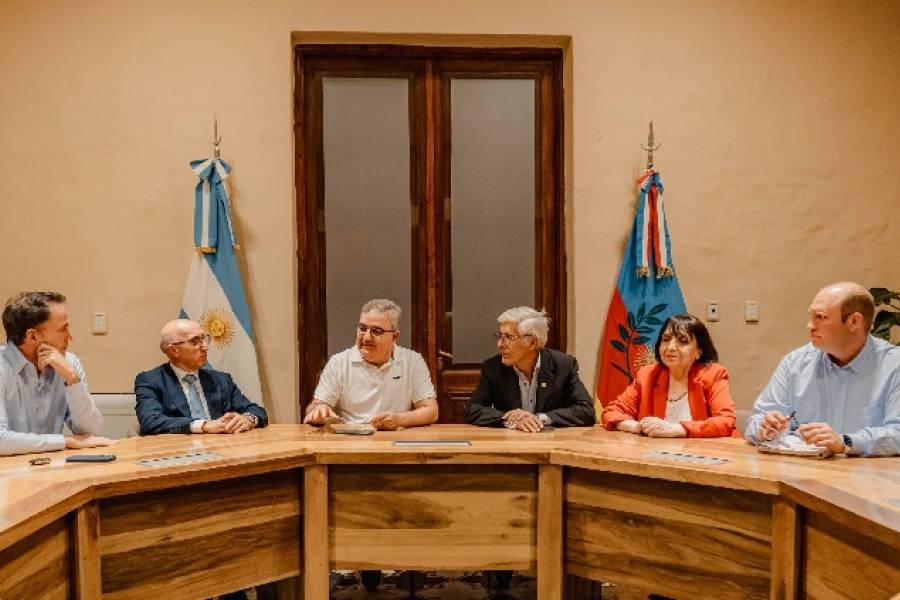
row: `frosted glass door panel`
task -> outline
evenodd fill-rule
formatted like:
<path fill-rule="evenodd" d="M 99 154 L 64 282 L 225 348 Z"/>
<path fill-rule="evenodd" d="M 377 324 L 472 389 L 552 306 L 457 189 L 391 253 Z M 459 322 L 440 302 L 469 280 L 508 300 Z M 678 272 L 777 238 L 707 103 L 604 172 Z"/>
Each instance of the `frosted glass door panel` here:
<path fill-rule="evenodd" d="M 371 298 L 389 298 L 399 303 L 404 310 L 400 323 L 401 345 L 410 346 L 411 276 L 410 145 L 409 130 L 408 83 L 406 79 L 324 77 L 323 82 L 324 213 L 326 245 L 326 294 L 329 355 L 353 345 L 361 305 Z"/>
<path fill-rule="evenodd" d="M 491 79 L 452 79 L 451 84 L 451 179 L 452 215 L 451 219 L 452 337 L 454 363 L 477 363 L 496 353 L 497 349 L 491 334 L 497 330 L 496 317 L 508 307 L 535 304 L 534 262 L 535 258 L 535 84 L 533 80 Z"/>

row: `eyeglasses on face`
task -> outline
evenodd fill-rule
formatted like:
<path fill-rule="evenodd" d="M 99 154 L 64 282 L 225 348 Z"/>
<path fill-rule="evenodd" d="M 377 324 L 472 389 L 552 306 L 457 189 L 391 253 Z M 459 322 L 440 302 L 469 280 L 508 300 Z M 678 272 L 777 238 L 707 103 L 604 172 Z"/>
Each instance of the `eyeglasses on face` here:
<path fill-rule="evenodd" d="M 187 340 L 176 342 L 169 344 L 172 346 L 183 344 L 187 344 L 194 347 L 199 347 L 205 345 L 209 345 L 211 337 L 207 334 L 204 335 L 196 336 Z"/>
<path fill-rule="evenodd" d="M 529 334 L 521 335 L 509 334 L 505 333 L 495 332 L 492 336 L 504 346 L 508 345 L 514 342 L 519 339 L 530 337 L 533 337 Z"/>
<path fill-rule="evenodd" d="M 356 328 L 359 336 L 364 336 L 368 331 L 372 336 L 377 338 L 381 336 L 386 333 L 396 332 L 396 329 L 385 329 L 380 327 L 374 326 L 368 326 L 362 323 L 359 323 Z"/>

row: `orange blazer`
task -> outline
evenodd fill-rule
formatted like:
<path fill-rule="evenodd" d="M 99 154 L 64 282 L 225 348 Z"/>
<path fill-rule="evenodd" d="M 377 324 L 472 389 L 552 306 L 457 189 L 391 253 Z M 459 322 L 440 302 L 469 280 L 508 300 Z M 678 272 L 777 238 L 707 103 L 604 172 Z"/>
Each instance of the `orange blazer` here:
<path fill-rule="evenodd" d="M 725 437 L 733 434 L 735 426 L 735 410 L 728 384 L 728 374 L 725 367 L 716 363 L 695 363 L 688 373 L 688 399 L 692 420 L 680 422 L 689 437 Z M 658 363 L 640 369 L 631 385 L 602 411 L 602 424 L 606 429 L 615 430 L 620 422 L 630 419 L 639 420 L 647 416 L 665 417 L 669 379 L 669 369 Z"/>

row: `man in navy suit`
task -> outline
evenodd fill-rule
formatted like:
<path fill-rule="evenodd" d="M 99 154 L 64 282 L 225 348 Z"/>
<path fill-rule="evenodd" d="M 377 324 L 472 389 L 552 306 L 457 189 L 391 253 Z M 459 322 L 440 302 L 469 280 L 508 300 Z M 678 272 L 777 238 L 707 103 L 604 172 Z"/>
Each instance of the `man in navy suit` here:
<path fill-rule="evenodd" d="M 267 425 L 267 415 L 265 409 L 252 402 L 242 394 L 228 373 L 217 371 L 207 365 L 209 337 L 195 321 L 180 319 L 166 323 L 161 332 L 160 350 L 169 358 L 168 362 L 152 370 L 138 374 L 135 380 L 136 411 L 142 435 L 165 433 L 238 433 Z"/>

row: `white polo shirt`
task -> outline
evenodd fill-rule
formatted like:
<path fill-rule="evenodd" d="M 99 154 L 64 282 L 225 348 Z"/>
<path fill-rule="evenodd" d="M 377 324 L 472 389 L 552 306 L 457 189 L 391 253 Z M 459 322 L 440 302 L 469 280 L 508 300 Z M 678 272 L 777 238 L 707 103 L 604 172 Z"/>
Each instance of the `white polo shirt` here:
<path fill-rule="evenodd" d="M 326 364 L 314 393 L 314 398 L 331 406 L 345 423 L 368 423 L 375 415 L 385 412 L 403 412 L 411 410 L 415 402 L 437 397 L 425 362 L 421 355 L 414 351 L 395 345 L 391 359 L 379 368 L 364 361 L 357 347 L 353 347 L 332 356 Z"/>

